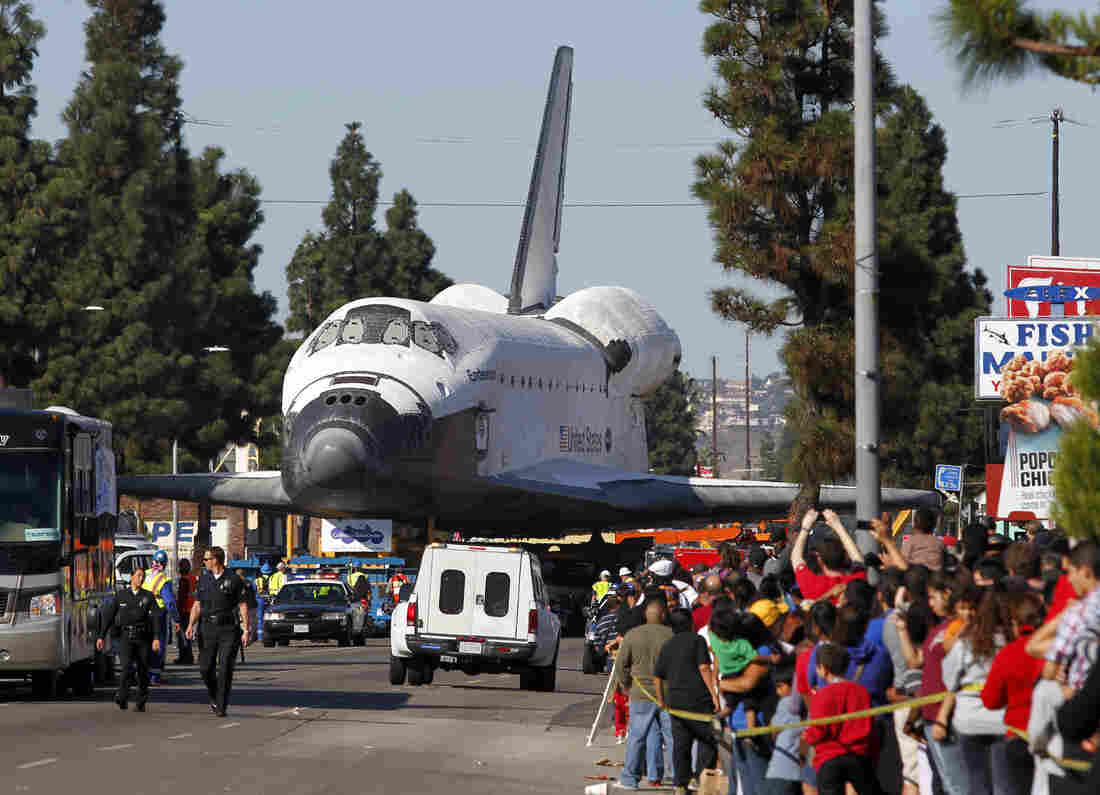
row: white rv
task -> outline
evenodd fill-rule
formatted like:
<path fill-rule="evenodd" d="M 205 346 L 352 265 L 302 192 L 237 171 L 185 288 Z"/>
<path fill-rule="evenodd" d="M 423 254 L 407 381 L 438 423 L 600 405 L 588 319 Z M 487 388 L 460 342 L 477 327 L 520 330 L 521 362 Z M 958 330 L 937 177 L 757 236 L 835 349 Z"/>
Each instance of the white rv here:
<path fill-rule="evenodd" d="M 552 613 L 538 558 L 523 549 L 435 543 L 425 550 L 415 584 L 404 587 L 391 622 L 391 683 L 416 685 L 431 683 L 435 669 L 460 670 L 472 676 L 482 673 L 519 673 L 522 690 L 554 691 L 556 684 L 556 670 L 561 631 L 559 618 Z"/>

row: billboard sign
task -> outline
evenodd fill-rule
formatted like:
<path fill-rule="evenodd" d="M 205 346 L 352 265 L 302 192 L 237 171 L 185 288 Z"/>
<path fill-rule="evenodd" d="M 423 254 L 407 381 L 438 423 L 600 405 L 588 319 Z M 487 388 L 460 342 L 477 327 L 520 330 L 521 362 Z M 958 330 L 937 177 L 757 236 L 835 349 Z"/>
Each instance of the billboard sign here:
<path fill-rule="evenodd" d="M 1077 317 L 1100 315 L 1100 259 L 1040 256 L 1028 257 L 1028 265 L 1007 265 L 1007 288 L 1005 292 L 1009 317 L 1033 319 L 1058 316 Z M 1061 306 L 1063 311 L 1055 311 L 1054 306 Z"/>
<path fill-rule="evenodd" d="M 322 521 L 321 542 L 321 552 L 341 554 L 365 552 L 372 553 L 388 553 L 392 551 L 392 520 L 368 519 L 343 519 L 332 521 L 326 519 Z"/>
<path fill-rule="evenodd" d="M 1053 491 L 1051 478 L 1062 430 L 1077 421 L 1084 420 L 1097 427 L 1097 412 L 1080 398 L 1073 385 L 1074 350 L 1085 344 L 1094 335 L 1096 318 L 1070 316 L 1066 317 L 1004 318 L 983 317 L 975 319 L 975 393 L 978 400 L 996 400 L 1001 404 L 1000 420 L 1010 428 L 997 511 L 998 518 L 1049 518 Z"/>
<path fill-rule="evenodd" d="M 145 521 L 146 533 L 157 546 L 170 552 L 173 547 L 172 521 Z M 177 530 L 179 538 L 179 552 L 182 557 L 192 557 L 195 536 L 199 522 L 192 520 L 177 522 Z M 217 519 L 210 522 L 211 534 L 211 545 L 220 547 L 226 551 L 228 557 L 229 533 L 229 519 Z"/>

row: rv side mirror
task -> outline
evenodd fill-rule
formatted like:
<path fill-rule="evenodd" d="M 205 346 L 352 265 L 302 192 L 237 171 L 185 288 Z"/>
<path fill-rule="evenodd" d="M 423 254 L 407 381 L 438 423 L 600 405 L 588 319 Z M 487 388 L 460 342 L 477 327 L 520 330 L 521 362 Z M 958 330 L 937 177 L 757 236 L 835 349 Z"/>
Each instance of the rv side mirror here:
<path fill-rule="evenodd" d="M 401 588 L 399 593 L 399 597 L 398 601 L 407 601 L 411 596 L 413 589 L 413 584 L 409 583 L 405 583 Z"/>

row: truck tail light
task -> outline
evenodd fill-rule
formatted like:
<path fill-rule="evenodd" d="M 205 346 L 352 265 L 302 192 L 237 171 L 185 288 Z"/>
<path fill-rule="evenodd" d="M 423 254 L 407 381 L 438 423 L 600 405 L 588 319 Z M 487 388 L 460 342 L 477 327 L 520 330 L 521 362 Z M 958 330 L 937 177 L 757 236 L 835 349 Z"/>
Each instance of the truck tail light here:
<path fill-rule="evenodd" d="M 536 635 L 538 626 L 538 613 L 537 609 L 533 608 L 529 610 L 528 623 L 528 635 Z"/>
<path fill-rule="evenodd" d="M 416 628 L 418 617 L 417 604 L 415 601 L 410 601 L 407 607 L 406 624 L 409 627 Z"/>

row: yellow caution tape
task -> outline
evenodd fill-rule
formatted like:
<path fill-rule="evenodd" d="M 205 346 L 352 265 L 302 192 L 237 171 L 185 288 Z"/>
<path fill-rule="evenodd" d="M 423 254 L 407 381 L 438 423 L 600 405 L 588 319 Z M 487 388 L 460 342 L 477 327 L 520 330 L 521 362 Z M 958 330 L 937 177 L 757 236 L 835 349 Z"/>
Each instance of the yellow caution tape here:
<path fill-rule="evenodd" d="M 896 711 L 905 708 L 913 708 L 941 702 L 953 691 L 944 691 L 938 693 L 859 711 L 815 719 L 809 719 L 793 723 L 765 726 L 742 730 L 732 733 L 734 739 L 774 734 L 784 730 L 831 724 L 858 718 L 871 717 Z M 669 714 L 683 719 L 709 723 L 715 719 L 716 715 L 662 707 Z M 1063 768 L 1079 772 L 1088 772 L 1091 768 L 1091 763 L 1087 761 L 1047 756 L 1051 760 Z M 984 682 L 979 682 L 963 686 L 959 692 L 980 691 L 984 686 Z M 638 679 L 634 679 L 634 683 L 650 701 L 658 702 Z M 1027 741 L 1028 734 L 1012 727 L 1005 727 L 1008 731 Z"/>

